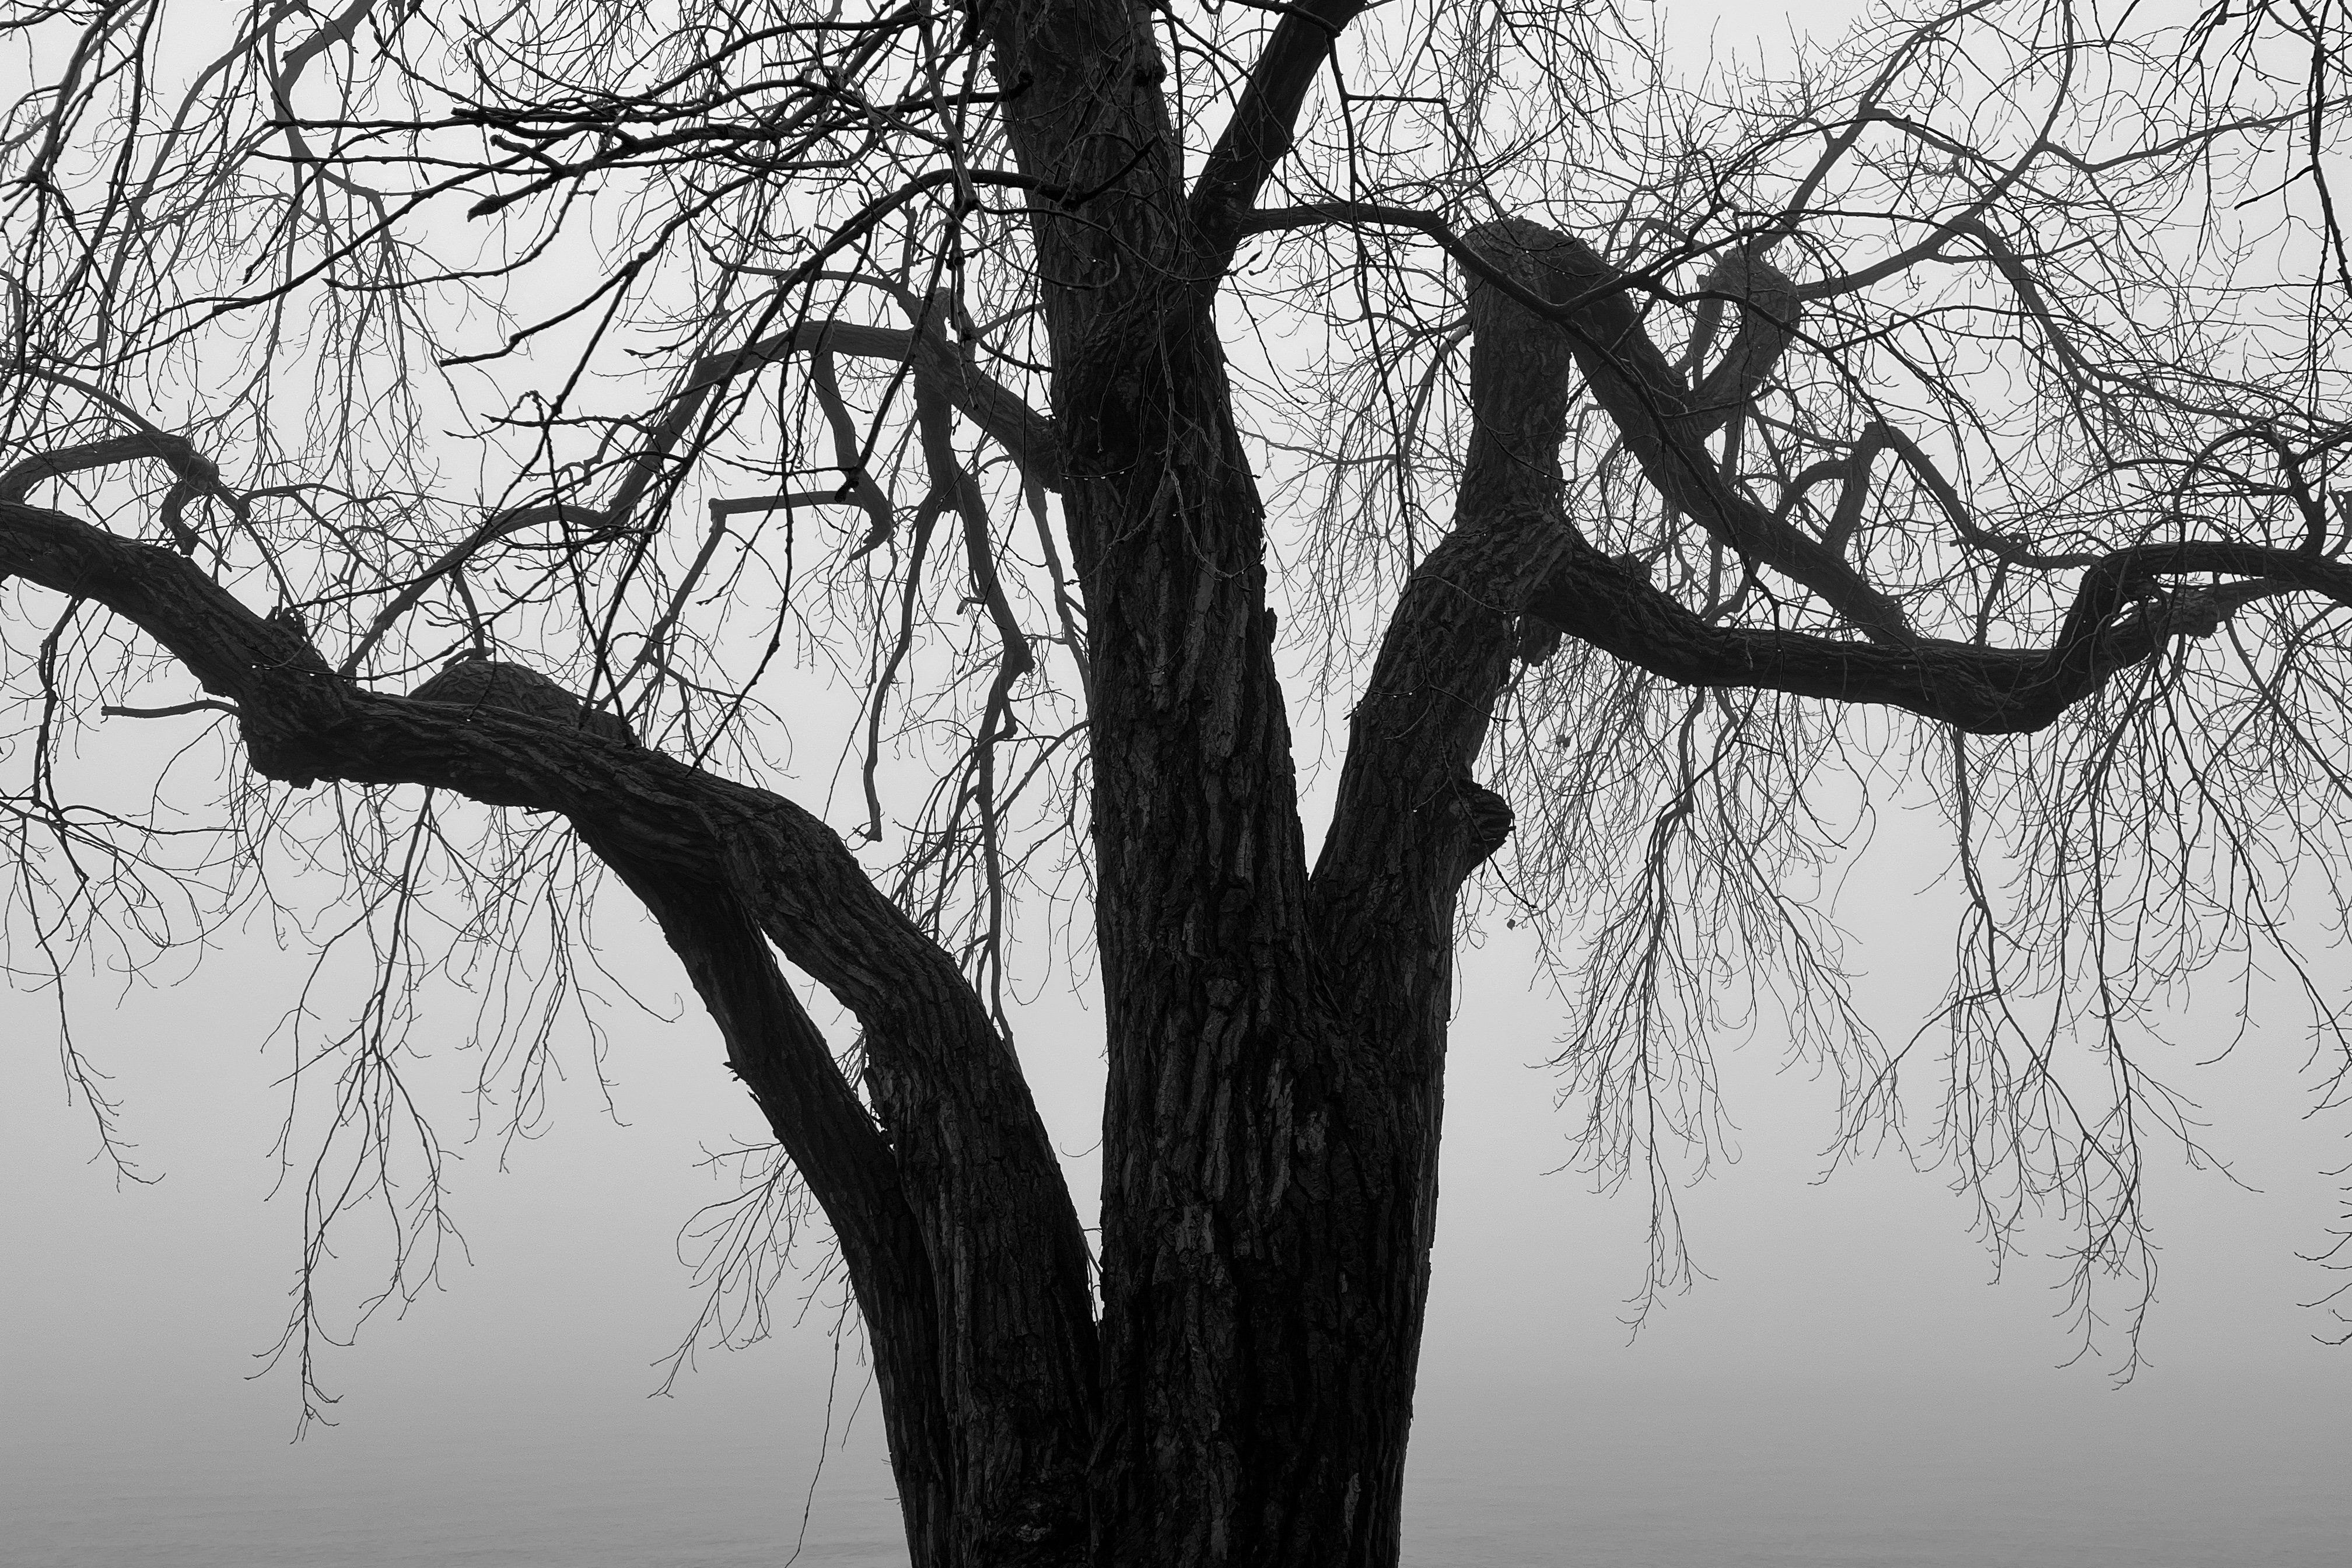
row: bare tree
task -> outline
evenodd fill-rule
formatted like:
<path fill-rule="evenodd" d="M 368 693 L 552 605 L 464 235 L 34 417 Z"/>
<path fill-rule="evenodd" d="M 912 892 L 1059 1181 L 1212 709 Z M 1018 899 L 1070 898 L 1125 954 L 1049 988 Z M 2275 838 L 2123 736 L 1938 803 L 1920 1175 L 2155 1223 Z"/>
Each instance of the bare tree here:
<path fill-rule="evenodd" d="M 1997 1240 L 2051 1205 L 2075 1225 L 2081 1282 L 2143 1267 L 2142 1146 L 2196 1128 L 2142 1056 L 2168 989 L 2284 960 L 2339 1060 L 2340 988 L 2306 967 L 2287 914 L 2343 917 L 2347 735 L 2346 245 L 2334 199 L 2347 39 L 2332 3 L 2186 8 L 1979 0 L 1885 17 L 1779 71 L 1662 52 L 1639 8 L 1423 4 L 673 4 L 20 5 L 5 24 L 29 87 L 3 122 L 9 351 L 0 500 L 16 973 L 45 986 L 335 893 L 294 1047 L 335 1113 L 308 1192 L 313 1241 L 368 1206 L 396 1231 L 394 1291 L 415 1288 L 440 1234 L 438 1142 L 398 1075 L 406 1027 L 436 971 L 479 984 L 485 1068 L 522 1106 L 569 1023 L 588 890 L 611 872 L 656 919 L 840 1250 L 870 1342 L 913 1560 L 934 1564 L 1391 1564 L 1431 1240 L 1453 950 L 1468 920 L 1503 915 L 1542 930 L 1568 1004 L 1562 1067 L 1593 1108 L 1588 1151 L 1657 1194 L 1655 1289 L 1681 1267 L 1662 1170 L 1707 1143 L 1716 1026 L 1761 1005 L 1843 1074 L 1855 1137 L 1894 1114 L 1897 1067 L 1848 1004 L 1832 927 L 1804 889 L 1874 797 L 1941 807 L 1966 907 L 1937 1028 L 1950 1070 L 1940 1141 Z M 1005 990 L 1059 928 L 1101 987 L 1107 1067 L 1099 1252 L 1091 1249 L 1014 1055 Z M 851 837 L 754 781 L 823 736 L 838 747 Z M 1309 858 L 1290 703 L 1331 715 L 1330 826 Z M 189 749 L 129 791 L 102 739 L 124 721 L 173 724 Z M 66 1058 L 107 1127 L 112 1106 L 68 1035 Z M 346 1007 L 329 994 L 349 952 L 371 978 Z M 856 1022 L 828 1039 L 810 984 Z"/>

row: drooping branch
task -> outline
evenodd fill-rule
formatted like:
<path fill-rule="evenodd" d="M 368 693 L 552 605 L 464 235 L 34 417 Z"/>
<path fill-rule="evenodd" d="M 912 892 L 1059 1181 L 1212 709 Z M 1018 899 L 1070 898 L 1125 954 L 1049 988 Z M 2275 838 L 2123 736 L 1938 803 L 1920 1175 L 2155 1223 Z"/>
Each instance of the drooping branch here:
<path fill-rule="evenodd" d="M 302 785 L 321 779 L 372 784 L 425 784 L 492 805 L 563 813 L 625 877 L 656 876 L 684 899 L 701 887 L 734 901 L 771 942 L 856 1014 L 864 1030 L 867 1086 L 931 1267 L 940 1325 L 939 1383 L 952 1420 L 1009 1457 L 984 1491 L 956 1500 L 963 1535 L 1013 1538 L 1067 1510 L 1079 1493 L 1095 1377 L 1087 1248 L 1053 1152 L 1013 1055 L 952 959 L 875 888 L 835 833 L 789 800 L 564 724 L 365 691 L 334 673 L 293 624 L 257 615 L 173 551 L 126 541 L 60 511 L 0 502 L 0 573 L 94 601 L 144 629 L 214 694 L 236 703 L 250 762 L 259 773 Z"/>
<path fill-rule="evenodd" d="M 2260 598 L 2303 592 L 2352 608 L 2352 567 L 2295 552 L 2253 546 L 2193 542 L 2144 546 L 2114 553 L 2084 574 L 2063 628 L 2046 648 L 2006 648 L 1928 637 L 1900 647 L 1789 631 L 1728 627 L 1710 623 L 1579 537 L 1562 521 L 1562 552 L 1527 605 L 1528 615 L 1666 679 L 1688 686 L 1780 690 L 1796 695 L 1898 707 L 1975 733 L 2016 733 L 2045 728 L 2121 671 L 2148 658 L 2175 638 L 2210 634 L 2231 610 Z M 2208 574 L 2241 579 L 2217 588 L 2177 587 L 2167 579 Z"/>

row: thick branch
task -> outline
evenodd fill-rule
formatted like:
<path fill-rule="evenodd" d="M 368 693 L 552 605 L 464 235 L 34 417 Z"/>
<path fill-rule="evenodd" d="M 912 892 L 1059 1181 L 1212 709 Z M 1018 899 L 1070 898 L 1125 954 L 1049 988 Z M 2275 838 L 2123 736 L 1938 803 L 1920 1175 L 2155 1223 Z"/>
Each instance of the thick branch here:
<path fill-rule="evenodd" d="M 1207 157 L 1189 199 L 1191 219 L 1214 256 L 1227 258 L 1244 232 L 1241 222 L 1276 166 L 1293 150 L 1297 116 L 1315 79 L 1329 57 L 1340 32 L 1369 6 L 1364 0 L 1304 0 L 1286 8 L 1258 58 L 1223 135 Z"/>
<path fill-rule="evenodd" d="M 125 541 L 59 511 L 0 502 L 0 572 L 101 604 L 155 637 L 212 692 L 236 702 L 252 765 L 276 779 L 433 785 L 489 804 L 563 813 L 614 863 L 719 889 L 788 956 L 848 1006 L 863 1024 L 869 1087 L 933 1269 L 942 1325 L 940 1383 L 951 1418 L 1013 1455 L 988 1494 L 959 1499 L 968 1540 L 1025 1528 L 1079 1493 L 1093 1401 L 1094 1352 L 1086 1247 L 1055 1159 L 1012 1053 L 951 958 L 874 887 L 835 833 L 788 800 L 559 723 L 362 691 L 332 672 L 294 627 L 257 615 L 176 553 Z"/>
<path fill-rule="evenodd" d="M 2046 727 L 2119 672 L 2151 657 L 2173 637 L 2208 634 L 2222 614 L 2254 598 L 2289 592 L 2307 592 L 2352 608 L 2352 568 L 2290 551 L 2214 543 L 2153 545 L 2115 553 L 2085 574 L 2059 637 L 2045 648 L 2000 648 L 1930 637 L 1897 647 L 1783 631 L 1714 626 L 1572 533 L 1563 521 L 1564 551 L 1528 605 L 1528 614 L 1634 665 L 1685 686 L 1774 689 L 1803 696 L 1897 707 L 1978 733 L 2027 732 Z M 2211 574 L 2244 579 L 2221 590 L 2168 587 L 2166 578 Z"/>
<path fill-rule="evenodd" d="M 1522 246 L 1544 258 L 1551 299 L 1571 302 L 1568 321 L 1578 362 L 1592 395 L 1618 429 L 1648 480 L 1670 506 L 1689 515 L 1740 556 L 1804 584 L 1872 638 L 1900 645 L 1914 637 L 1900 608 L 1838 555 L 1757 501 L 1723 473 L 1703 445 L 1704 436 L 1722 422 L 1722 411 L 1698 405 L 1643 327 L 1621 275 L 1580 239 L 1515 219 Z"/>
<path fill-rule="evenodd" d="M 182 520 L 187 502 L 206 495 L 220 496 L 240 517 L 245 513 L 245 501 L 221 483 L 217 468 L 185 437 L 147 426 L 131 434 L 39 453 L 22 458 L 0 473 L 0 501 L 21 502 L 40 482 L 145 458 L 159 458 L 172 469 L 176 479 L 158 511 L 165 530 L 183 553 L 194 553 L 199 537 Z"/>
<path fill-rule="evenodd" d="M 1354 710 L 1333 820 L 1312 881 L 1319 937 L 1331 963 L 1380 963 L 1394 952 L 1450 952 L 1454 897 L 1463 879 L 1501 844 L 1511 816 L 1501 800 L 1470 776 L 1517 646 L 1518 611 L 1559 543 L 1559 457 L 1576 360 L 1571 333 L 1532 314 L 1475 274 L 1468 281 L 1473 426 L 1454 531 L 1417 566 L 1390 622 L 1368 687 Z M 1522 288 L 1541 279 L 1544 230 L 1498 222 L 1470 237 L 1486 263 Z M 1443 962 L 1402 984 L 1409 1011 L 1451 1001 Z M 1342 988 L 1396 994 L 1400 976 L 1386 975 Z"/>
<path fill-rule="evenodd" d="M 1246 215 L 1244 231 L 1263 232 L 1336 221 L 1406 227 L 1426 235 L 1473 277 L 1539 319 L 1566 327 L 1594 398 L 1617 426 L 1649 481 L 1671 507 L 1692 517 L 1741 557 L 1798 581 L 1874 639 L 1901 644 L 1914 636 L 1900 608 L 1843 559 L 1738 489 L 1705 450 L 1703 440 L 1729 416 L 1730 407 L 1711 385 L 1708 402 L 1694 396 L 1646 332 L 1630 297 L 1637 280 L 1609 266 L 1584 242 L 1527 220 L 1505 219 L 1478 231 L 1489 237 L 1509 229 L 1515 248 L 1544 256 L 1540 270 L 1517 279 L 1432 214 L 1368 204 L 1329 203 Z M 1742 349 L 1742 374 L 1752 352 Z"/>
<path fill-rule="evenodd" d="M 141 432 L 38 453 L 22 458 L 0 473 L 0 500 L 21 501 L 42 481 L 151 456 L 171 463 L 176 472 L 186 472 L 188 466 L 203 461 L 183 437 Z"/>
<path fill-rule="evenodd" d="M 1704 375 L 1690 394 L 1691 423 L 1685 440 L 1700 439 L 1736 418 L 1752 404 L 1796 334 L 1801 307 L 1794 283 L 1759 253 L 1741 248 L 1723 257 L 1701 286 L 1710 295 L 1700 306 L 1687 367 L 1691 376 Z M 1738 312 L 1733 336 L 1721 362 L 1709 373 L 1704 367 L 1705 352 L 1717 333 L 1727 301 L 1735 302 Z"/>
<path fill-rule="evenodd" d="M 658 921 L 726 1042 L 729 1066 L 744 1083 L 835 1230 L 866 1325 L 914 1563 L 938 1562 L 953 1511 L 950 1428 L 940 1383 L 939 1300 L 921 1227 L 904 1191 L 891 1150 L 836 1068 L 824 1039 L 779 972 L 756 919 L 722 887 L 677 876 L 668 866 L 640 859 L 583 824 L 583 840 L 624 879 Z"/>

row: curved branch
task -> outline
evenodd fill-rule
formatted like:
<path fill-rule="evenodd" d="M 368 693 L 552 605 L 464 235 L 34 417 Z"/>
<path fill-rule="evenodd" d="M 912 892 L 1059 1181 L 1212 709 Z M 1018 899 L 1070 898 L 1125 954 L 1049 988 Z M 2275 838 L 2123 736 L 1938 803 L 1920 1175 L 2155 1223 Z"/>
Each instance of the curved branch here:
<path fill-rule="evenodd" d="M 1793 281 L 1767 260 L 1761 247 L 1741 247 L 1723 256 L 1701 285 L 1707 297 L 1701 304 L 1687 360 L 1688 374 L 1696 383 L 1690 395 L 1691 437 L 1701 439 L 1732 421 L 1750 406 L 1795 337 L 1802 306 Z M 1717 331 L 1727 300 L 1737 304 L 1738 317 L 1732 339 L 1721 361 L 1711 373 L 1704 370 L 1705 354 Z"/>
<path fill-rule="evenodd" d="M 1898 707 L 1975 733 L 2024 733 L 2046 727 L 2122 670 L 2150 658 L 2174 638 L 2207 635 L 2233 609 L 2259 598 L 2303 591 L 2352 608 L 2352 568 L 2286 550 L 2215 543 L 2154 545 L 2116 552 L 2085 573 L 2069 616 L 2054 641 L 2044 648 L 2002 648 L 1928 637 L 1901 647 L 1784 631 L 1725 627 L 1709 623 L 1574 534 L 1562 520 L 1563 552 L 1527 604 L 1528 614 L 1633 665 L 1685 686 L 1770 689 L 1843 701 Z M 2209 574 L 2242 579 L 2221 589 L 2171 588 L 2163 578 Z"/>
<path fill-rule="evenodd" d="M 94 601 L 139 626 L 184 664 L 207 690 L 236 705 L 251 765 L 266 775 L 304 785 L 322 778 L 370 784 L 425 784 L 488 804 L 563 813 L 623 875 L 718 889 L 786 955 L 856 1013 L 864 1029 L 867 1083 L 932 1268 L 941 1324 L 940 1382 L 955 1425 L 1003 1458 L 987 1494 L 957 1500 L 966 1527 L 985 1539 L 1080 1497 L 1094 1396 L 1095 1350 L 1085 1243 L 1061 1172 L 1013 1056 L 953 960 L 871 883 L 835 833 L 789 800 L 557 722 L 363 691 L 335 673 L 289 620 L 260 617 L 189 562 L 165 549 L 129 542 L 60 511 L 0 502 L 0 573 Z"/>
<path fill-rule="evenodd" d="M 22 502 L 38 483 L 76 473 L 149 457 L 161 458 L 184 478 L 193 474 L 217 484 L 217 472 L 185 438 L 158 429 L 97 440 L 25 457 L 0 472 L 0 500 Z"/>
<path fill-rule="evenodd" d="M 833 1226 L 867 1330 L 914 1562 L 934 1562 L 952 1512 L 950 1428 L 940 1386 L 936 1285 L 919 1224 L 887 1144 L 835 1066 L 827 1044 L 778 971 L 756 921 L 740 901 L 715 884 L 679 879 L 667 866 L 645 861 L 583 824 L 583 840 L 627 883 L 654 915 L 722 1034 L 730 1068 L 746 1086 Z"/>
<path fill-rule="evenodd" d="M 1904 645 L 1915 637 L 1900 607 L 1837 554 L 1745 493 L 1703 447 L 1703 439 L 1727 415 L 1696 403 L 1643 328 L 1620 274 L 1580 240 L 1525 220 L 1507 220 L 1526 249 L 1541 257 L 1551 299 L 1574 301 L 1567 315 L 1577 362 L 1593 397 L 1618 429 L 1646 478 L 1668 505 L 1691 516 L 1728 548 L 1813 590 L 1823 601 L 1875 640 Z"/>
<path fill-rule="evenodd" d="M 1514 247 L 1543 257 L 1544 266 L 1524 280 L 1480 252 L 1480 241 L 1457 236 L 1433 214 L 1364 204 L 1332 203 L 1252 214 L 1245 227 L 1254 232 L 1340 220 L 1406 227 L 1426 234 L 1473 277 L 1540 319 L 1566 327 L 1592 395 L 1618 429 L 1647 479 L 1669 506 L 1692 517 L 1729 549 L 1812 590 L 1836 611 L 1875 640 L 1900 645 L 1916 637 L 1900 606 L 1839 556 L 1740 489 L 1705 450 L 1703 440 L 1728 417 L 1728 408 L 1701 405 L 1648 335 L 1629 296 L 1640 280 L 1609 265 L 1583 241 L 1526 219 L 1505 219 L 1480 228 L 1480 237 L 1511 231 Z"/>
<path fill-rule="evenodd" d="M 1307 92 L 1346 26 L 1369 7 L 1366 0 L 1304 0 L 1286 7 L 1258 58 L 1224 132 L 1208 155 L 1188 201 L 1191 220 L 1217 257 L 1227 259 L 1245 230 L 1242 223 L 1259 189 L 1294 146 L 1297 120 Z"/>
<path fill-rule="evenodd" d="M 39 366 L 17 363 L 11 370 L 76 390 L 133 426 L 134 434 L 81 444 L 25 458 L 0 472 L 0 501 L 22 501 L 37 483 L 72 474 L 151 456 L 163 461 L 176 478 L 158 511 L 166 532 L 184 554 L 193 554 L 201 541 L 182 520 L 188 502 L 207 496 L 217 497 L 240 521 L 249 521 L 248 500 L 222 482 L 217 467 L 185 437 L 159 428 L 121 399 L 78 377 Z"/>
<path fill-rule="evenodd" d="M 1370 681 L 1353 710 L 1333 816 L 1312 879 L 1318 931 L 1328 962 L 1342 973 L 1399 952 L 1445 953 L 1452 943 L 1454 900 L 1463 880 L 1503 843 L 1512 818 L 1503 801 L 1470 777 L 1518 641 L 1518 611 L 1559 545 L 1560 455 L 1576 352 L 1568 330 L 1531 316 L 1502 291 L 1474 276 L 1468 280 L 1473 425 L 1453 531 L 1416 566 L 1390 620 Z M 1522 285 L 1539 277 L 1545 261 L 1535 226 L 1498 223 L 1473 235 L 1486 262 Z M 1448 971 L 1442 962 L 1405 982 L 1409 1009 L 1430 1005 L 1433 985 L 1442 1008 Z M 1356 987 L 1369 995 L 1396 991 L 1394 975 Z"/>

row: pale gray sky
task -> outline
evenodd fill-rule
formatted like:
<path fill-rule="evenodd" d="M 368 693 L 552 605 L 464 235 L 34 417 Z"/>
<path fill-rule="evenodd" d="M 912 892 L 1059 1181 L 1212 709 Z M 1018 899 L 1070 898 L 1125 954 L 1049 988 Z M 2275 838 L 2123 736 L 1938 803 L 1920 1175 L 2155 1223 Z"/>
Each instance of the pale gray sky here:
<path fill-rule="evenodd" d="M 2312 1342 L 2326 1320 L 2297 1307 L 2329 1281 L 2294 1255 L 2322 1244 L 2336 1210 L 2342 1118 L 2303 1121 L 2296 1038 L 2263 1036 L 2194 1082 L 2255 1194 L 2163 1163 L 2156 1196 L 2167 1270 L 2146 1373 L 2122 1391 L 2072 1354 L 2051 1265 L 2030 1260 L 1997 1287 L 1942 1181 L 1889 1157 L 1814 1184 L 1830 1112 L 1822 1087 L 1748 1052 L 1727 1074 L 1744 1159 L 1684 1197 L 1705 1280 L 1630 1343 L 1616 1317 L 1642 1267 L 1640 1199 L 1600 1196 L 1559 1164 L 1570 1123 L 1538 1068 L 1554 1019 L 1507 936 L 1470 960 L 1453 1066 L 1443 1213 L 1415 1463 L 1417 1562 L 1515 1561 L 1555 1526 L 1691 1549 L 1660 1563 L 1728 1562 L 1705 1542 L 1762 1507 L 1811 1528 L 1861 1529 L 1895 1496 L 1901 1521 L 2012 1516 L 2019 1498 L 2127 1528 L 2169 1508 L 2220 1527 L 2274 1491 L 2332 1529 L 2352 1522 L 2327 1473 L 2352 1428 L 2352 1353 Z M 616 1012 L 609 1068 L 625 1126 L 613 1123 L 583 1074 L 562 1085 L 553 1132 L 510 1153 L 466 1145 L 452 1200 L 473 1254 L 401 1321 L 381 1318 L 325 1363 L 342 1426 L 287 1447 L 297 1405 L 286 1373 L 249 1379 L 285 1309 L 296 1248 L 292 1205 L 270 1194 L 279 1065 L 257 1047 L 297 974 L 257 939 L 216 955 L 195 981 L 85 1018 L 86 1037 L 128 1100 L 126 1125 L 159 1185 L 116 1190 L 79 1112 L 66 1110 L 38 1001 L 0 998 L 0 1182 L 14 1197 L 0 1219 L 0 1384 L 12 1511 L 116 1488 L 118 1517 L 157 1517 L 198 1542 L 249 1516 L 278 1517 L 302 1499 L 334 1530 L 436 1528 L 478 1542 L 543 1509 L 556 1533 L 631 1499 L 605 1538 L 701 1529 L 748 1540 L 796 1521 L 826 1415 L 828 1287 L 807 1321 L 751 1352 L 709 1354 L 669 1402 L 646 1398 L 694 1306 L 672 1237 L 696 1205 L 729 1190 L 696 1167 L 699 1151 L 757 1131 L 690 1005 L 672 1024 Z M 1091 1150 L 1095 1043 L 1085 1013 L 1058 1000 L 1032 1022 L 1024 1044 L 1064 1150 Z M 1865 889 L 1859 959 L 1873 990 L 1912 1001 L 1944 942 L 1939 926 L 1907 932 L 1903 899 Z M 872 1409 L 829 1468 L 813 1539 L 887 1520 Z M 614 963 L 658 1005 L 680 987 L 614 902 Z M 1490 1560 L 1474 1557 L 1476 1531 L 1517 1530 Z M 213 1523 L 173 1488 L 224 1499 Z M 853 1365 L 841 1378 L 838 1420 L 862 1384 Z M 462 1136 L 461 1101 L 450 1098 L 444 1129 Z"/>

